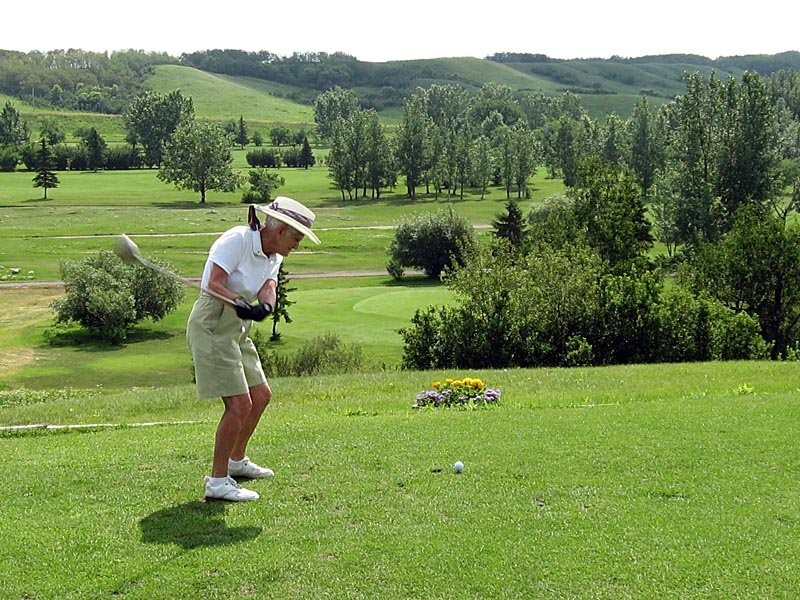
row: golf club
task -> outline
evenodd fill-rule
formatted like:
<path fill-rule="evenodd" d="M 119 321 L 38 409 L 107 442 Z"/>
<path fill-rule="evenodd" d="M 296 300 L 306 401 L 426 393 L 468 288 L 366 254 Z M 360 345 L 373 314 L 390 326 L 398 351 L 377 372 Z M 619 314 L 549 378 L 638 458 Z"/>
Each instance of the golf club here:
<path fill-rule="evenodd" d="M 138 246 L 125 234 L 121 234 L 118 238 L 114 250 L 115 254 L 124 262 L 129 264 L 136 262 L 147 268 L 157 271 L 171 278 L 197 289 L 231 305 L 236 305 L 233 300 L 209 289 L 201 287 L 199 283 L 190 279 L 181 276 L 161 266 L 152 262 L 141 256 Z"/>

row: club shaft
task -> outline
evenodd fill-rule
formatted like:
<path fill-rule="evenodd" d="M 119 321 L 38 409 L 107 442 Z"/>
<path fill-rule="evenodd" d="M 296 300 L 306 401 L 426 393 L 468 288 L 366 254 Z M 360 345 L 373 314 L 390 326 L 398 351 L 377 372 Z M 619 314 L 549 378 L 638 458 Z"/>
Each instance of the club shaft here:
<path fill-rule="evenodd" d="M 159 272 L 169 277 L 179 281 L 200 291 L 229 304 L 234 305 L 235 303 L 233 300 L 210 289 L 204 288 L 197 282 L 188 278 L 179 275 L 167 269 L 148 260 L 137 254 L 136 257 L 141 264 L 146 267 Z"/>

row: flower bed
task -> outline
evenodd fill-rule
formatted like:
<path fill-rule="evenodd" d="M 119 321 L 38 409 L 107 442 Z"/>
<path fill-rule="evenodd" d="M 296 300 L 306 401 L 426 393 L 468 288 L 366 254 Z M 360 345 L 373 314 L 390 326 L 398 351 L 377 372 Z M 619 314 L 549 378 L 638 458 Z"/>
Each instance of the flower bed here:
<path fill-rule="evenodd" d="M 459 407 L 472 408 L 489 405 L 498 404 L 501 396 L 500 390 L 487 388 L 482 379 L 466 377 L 461 379 L 446 379 L 443 383 L 439 381 L 433 381 L 431 390 L 425 390 L 417 394 L 416 401 L 412 408 L 437 407 Z"/>

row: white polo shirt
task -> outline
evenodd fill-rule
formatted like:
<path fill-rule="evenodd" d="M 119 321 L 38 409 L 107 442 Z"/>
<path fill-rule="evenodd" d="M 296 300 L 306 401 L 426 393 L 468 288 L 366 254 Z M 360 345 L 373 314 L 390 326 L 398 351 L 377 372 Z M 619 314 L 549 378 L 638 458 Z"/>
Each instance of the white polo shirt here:
<path fill-rule="evenodd" d="M 279 269 L 284 257 L 278 254 L 266 254 L 262 252 L 260 233 L 252 230 L 247 226 L 235 226 L 222 234 L 211 246 L 202 277 L 201 287 L 208 288 L 213 264 L 216 264 L 228 273 L 227 288 L 251 302 L 257 300 L 257 293 L 268 279 L 278 280 Z"/>

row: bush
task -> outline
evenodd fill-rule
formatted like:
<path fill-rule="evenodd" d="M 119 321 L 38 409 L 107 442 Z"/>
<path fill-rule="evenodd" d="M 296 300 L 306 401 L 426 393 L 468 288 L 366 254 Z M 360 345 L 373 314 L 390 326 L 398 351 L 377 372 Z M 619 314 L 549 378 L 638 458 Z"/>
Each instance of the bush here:
<path fill-rule="evenodd" d="M 362 346 L 356 343 L 346 344 L 335 334 L 329 332 L 305 342 L 294 356 L 288 356 L 269 349 L 267 336 L 259 329 L 254 329 L 250 335 L 259 353 L 262 365 L 267 376 L 272 377 L 336 374 L 362 371 L 365 365 Z"/>
<path fill-rule="evenodd" d="M 105 156 L 105 168 L 111 170 L 124 170 L 140 168 L 142 165 L 142 157 L 139 148 L 128 144 L 120 146 L 111 146 L 106 149 Z"/>
<path fill-rule="evenodd" d="M 52 306 L 56 313 L 56 324 L 75 322 L 86 328 L 92 335 L 112 343 L 118 343 L 125 339 L 131 327 L 147 317 L 156 322 L 174 310 L 183 297 L 183 289 L 178 282 L 158 272 L 139 266 L 132 266 L 124 263 L 111 251 L 104 251 L 78 261 L 64 261 L 61 266 L 61 275 L 65 285 L 65 296 L 53 302 Z M 161 261 L 154 261 L 167 268 L 172 267 Z"/>
<path fill-rule="evenodd" d="M 413 267 L 421 269 L 429 278 L 438 278 L 445 269 L 463 265 L 465 261 L 465 256 L 474 251 L 478 245 L 472 225 L 465 218 L 449 210 L 408 216 L 401 219 L 395 231 L 395 235 L 388 249 L 390 257 L 389 263 L 396 273 L 398 267 Z"/>
<path fill-rule="evenodd" d="M 246 152 L 246 162 L 252 167 L 277 168 L 281 167 L 281 157 L 280 152 L 271 149 L 263 148 L 257 148 L 257 149 Z"/>
<path fill-rule="evenodd" d="M 677 286 L 665 291 L 659 275 L 648 271 L 612 274 L 598 257 L 583 246 L 568 250 L 541 249 L 522 260 L 489 247 L 470 259 L 466 266 L 446 278 L 459 304 L 416 311 L 411 326 L 400 331 L 403 341 L 403 369 L 542 367 L 765 358 L 768 346 L 759 333 L 758 320 L 744 313 L 736 313 L 708 295 L 697 296 Z"/>
<path fill-rule="evenodd" d="M 18 153 L 11 147 L 0 146 L 0 171 L 7 172 L 11 172 L 15 171 L 20 159 Z"/>

